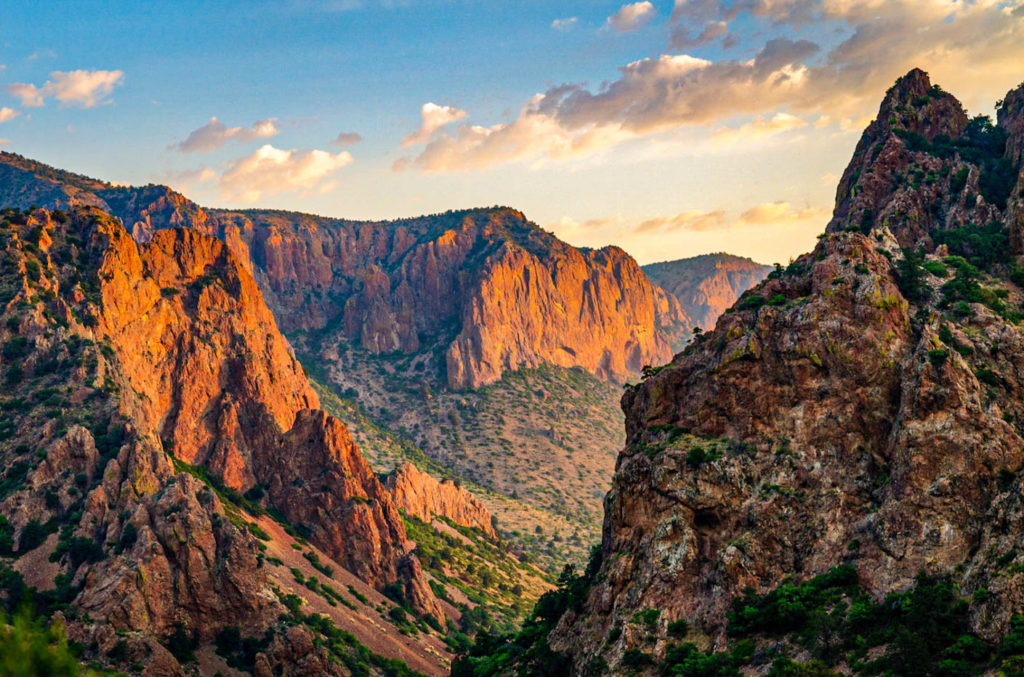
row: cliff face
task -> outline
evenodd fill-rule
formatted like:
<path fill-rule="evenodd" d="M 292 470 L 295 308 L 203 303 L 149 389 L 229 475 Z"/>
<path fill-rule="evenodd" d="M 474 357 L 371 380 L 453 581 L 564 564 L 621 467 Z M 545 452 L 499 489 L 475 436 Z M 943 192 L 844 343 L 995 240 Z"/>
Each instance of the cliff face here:
<path fill-rule="evenodd" d="M 713 328 L 716 320 L 747 290 L 764 280 L 772 268 L 747 259 L 726 254 L 708 254 L 695 257 L 646 265 L 643 270 L 651 281 L 677 299 L 684 314 L 690 319 L 690 326 L 698 326 L 705 331 Z"/>
<path fill-rule="evenodd" d="M 338 326 L 345 337 L 373 353 L 420 353 L 440 347 L 446 351 L 447 385 L 455 389 L 480 386 L 498 380 L 503 372 L 545 363 L 584 367 L 609 380 L 621 381 L 647 364 L 658 364 L 672 357 L 668 341 L 683 329 L 684 319 L 675 301 L 651 285 L 629 256 L 614 247 L 594 252 L 574 249 L 528 222 L 521 213 L 506 208 L 452 213 L 385 224 L 356 223 L 272 212 L 216 213 L 221 237 L 229 241 L 233 232 L 246 243 L 271 306 L 287 331 Z"/>
<path fill-rule="evenodd" d="M 0 226 L 6 256 L 0 286 L 3 314 L 2 367 L 7 386 L 1 451 L 6 469 L 0 511 L 12 526 L 7 535 L 17 559 L 38 547 L 48 532 L 59 531 L 53 572 L 24 569 L 41 591 L 56 587 L 61 600 L 93 620 L 73 623 L 74 632 L 110 650 L 117 630 L 140 631 L 132 640 L 144 643 L 170 666 L 177 664 L 158 643 L 177 626 L 204 642 L 231 624 L 256 637 L 273 629 L 284 609 L 269 585 L 260 549 L 218 487 L 196 478 L 211 475 L 227 487 L 272 507 L 338 563 L 374 587 L 400 583 L 412 609 L 444 618 L 413 557 L 405 554 L 406 535 L 397 509 L 338 421 L 317 410 L 318 401 L 273 320 L 252 277 L 222 242 L 191 230 L 160 230 L 146 244 L 138 244 L 118 222 L 92 206 L 63 213 L 5 211 Z M 313 650 L 305 629 L 296 627 L 265 646 L 265 658 L 290 674 L 337 671 L 322 649 Z M 305 656 L 288 655 L 295 642 L 311 646 Z"/>
<path fill-rule="evenodd" d="M 385 486 L 392 496 L 396 505 L 407 513 L 429 523 L 436 517 L 442 517 L 462 526 L 476 528 L 493 537 L 496 535 L 492 526 L 491 516 L 485 507 L 465 489 L 448 480 L 439 482 L 410 463 L 405 463 L 386 477 Z"/>
<path fill-rule="evenodd" d="M 1013 564 L 1021 551 L 1021 497 L 1024 337 L 1019 324 L 1022 293 L 1008 244 L 1020 234 L 1008 219 L 1024 186 L 1021 177 L 1020 88 L 1007 97 L 996 129 L 968 119 L 956 99 L 932 86 L 924 72 L 911 71 L 886 95 L 877 120 L 867 128 L 839 188 L 834 219 L 816 249 L 751 290 L 716 325 L 669 365 L 623 396 L 628 436 L 606 504 L 602 564 L 582 609 L 564 617 L 552 644 L 571 654 L 578 669 L 600 656 L 614 667 L 630 647 L 665 655 L 667 623 L 682 618 L 723 647 L 730 601 L 748 587 L 764 593 L 790 574 L 802 580 L 841 563 L 851 563 L 865 587 L 876 596 L 909 587 L 919 572 L 952 577 L 964 596 L 980 590 L 969 607 L 971 628 L 987 639 L 1001 638 L 1024 599 L 1024 574 Z M 607 632 L 644 609 L 662 610 L 654 638 L 630 629 L 606 643 Z"/>
<path fill-rule="evenodd" d="M 165 186 L 118 187 L 57 170 L 10 153 L 0 153 L 0 203 L 24 207 L 34 204 L 54 208 L 85 204 L 99 207 L 120 218 L 138 242 L 147 242 L 160 228 L 189 227 L 222 239 L 253 276 L 284 332 L 332 329 L 374 354 L 398 352 L 409 355 L 444 349 L 448 366 L 447 385 L 458 390 L 498 381 L 503 372 L 545 363 L 583 367 L 608 380 L 621 382 L 644 366 L 666 363 L 690 324 L 675 298 L 654 287 L 626 253 L 614 247 L 594 251 L 574 249 L 530 222 L 518 211 L 500 208 L 464 211 L 385 223 L 355 222 L 294 213 L 269 211 L 229 212 L 203 209 Z"/>

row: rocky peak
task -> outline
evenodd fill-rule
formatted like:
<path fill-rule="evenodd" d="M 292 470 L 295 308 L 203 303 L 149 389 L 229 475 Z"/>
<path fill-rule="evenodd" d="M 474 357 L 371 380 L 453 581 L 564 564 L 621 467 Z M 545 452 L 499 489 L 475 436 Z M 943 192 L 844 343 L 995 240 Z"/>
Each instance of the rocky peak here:
<path fill-rule="evenodd" d="M 904 118 L 871 123 L 846 173 L 829 230 L 814 249 L 747 292 L 713 329 L 623 397 L 628 436 L 606 504 L 603 546 L 584 604 L 566 614 L 552 636 L 553 648 L 570 654 L 578 670 L 603 662 L 618 671 L 640 650 L 659 660 L 672 645 L 668 624 L 682 619 L 692 629 L 686 638 L 722 650 L 728 642 L 731 604 L 749 587 L 761 595 L 787 580 L 804 580 L 844 563 L 875 599 L 912 587 L 919 573 L 948 578 L 969 603 L 969 630 L 994 645 L 1009 629 L 1011 615 L 1024 604 L 1024 567 L 1006 567 L 1024 550 L 1020 496 L 1024 411 L 1018 365 L 1024 358 L 1024 287 L 1008 247 L 1013 230 L 1004 226 L 1021 166 L 1005 158 L 998 131 L 982 119 L 968 122 L 954 99 L 930 86 L 923 74 L 913 71 L 888 94 L 881 110 Z M 645 628 L 636 621 L 645 613 L 657 620 Z M 759 647 L 777 646 L 775 636 Z"/>
<path fill-rule="evenodd" d="M 1009 160 L 1017 165 L 1024 164 L 1024 83 L 1007 94 L 997 107 L 997 123 L 1007 134 L 1006 156 Z"/>
<path fill-rule="evenodd" d="M 732 305 L 748 289 L 764 279 L 771 270 L 770 266 L 759 264 L 751 260 L 722 253 L 716 253 L 678 260 L 646 265 L 642 268 L 654 284 L 662 288 L 678 301 L 689 325 L 706 330 L 711 329 L 720 315 Z"/>
<path fill-rule="evenodd" d="M 899 80 L 886 94 L 877 117 L 865 130 L 839 184 L 833 217 L 826 230 L 831 233 L 850 229 L 870 234 L 875 228 L 888 228 L 902 247 L 932 246 L 932 232 L 960 228 L 970 223 L 985 224 L 1001 220 L 1008 194 L 1001 178 L 995 178 L 1005 170 L 998 166 L 1004 152 L 999 130 L 982 117 L 969 120 L 959 101 L 929 80 L 925 72 L 915 69 Z"/>
<path fill-rule="evenodd" d="M 470 492 L 450 480 L 438 481 L 428 474 L 420 470 L 410 463 L 405 463 L 387 476 L 384 481 L 385 487 L 391 494 L 398 508 L 428 523 L 436 517 L 441 517 L 466 527 L 477 528 L 492 537 L 496 536 L 489 511 Z"/>

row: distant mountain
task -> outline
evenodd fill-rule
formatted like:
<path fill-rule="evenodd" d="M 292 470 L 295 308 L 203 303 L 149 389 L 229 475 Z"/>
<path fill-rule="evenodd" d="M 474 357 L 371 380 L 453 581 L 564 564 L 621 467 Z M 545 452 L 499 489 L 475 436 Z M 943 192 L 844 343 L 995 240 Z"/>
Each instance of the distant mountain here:
<path fill-rule="evenodd" d="M 61 207 L 90 204 L 117 216 L 138 242 L 147 242 L 165 228 L 188 227 L 220 238 L 255 279 L 276 320 L 309 370 L 347 403 L 335 410 L 366 443 L 367 455 L 377 471 L 386 472 L 405 461 L 429 458 L 441 464 L 434 474 L 452 473 L 493 492 L 483 497 L 502 523 L 554 568 L 566 555 L 581 556 L 599 528 L 601 503 L 622 441 L 619 385 L 645 367 L 666 363 L 687 338 L 691 323 L 674 297 L 651 283 L 635 261 L 618 247 L 590 250 L 572 248 L 510 208 L 467 210 L 388 222 L 360 222 L 271 210 L 222 211 L 203 208 L 165 186 L 122 187 L 90 179 L 8 153 L 0 153 L 0 205 Z"/>
<path fill-rule="evenodd" d="M 712 329 L 719 316 L 735 303 L 744 292 L 764 280 L 773 268 L 748 259 L 723 253 L 714 253 L 689 258 L 646 265 L 642 268 L 652 282 L 674 296 L 679 302 L 683 312 L 691 321 L 692 326 L 698 326 L 704 331 Z"/>
<path fill-rule="evenodd" d="M 117 187 L 49 167 L 10 153 L 0 153 L 0 205 L 58 208 L 73 205 L 97 206 L 120 218 L 136 240 L 144 242 L 161 228 L 185 226 L 218 236 L 250 267 L 284 331 L 334 329 L 372 354 L 400 353 L 409 356 L 441 353 L 441 381 L 452 389 L 473 388 L 497 381 L 505 371 L 548 364 L 584 367 L 602 378 L 621 383 L 644 366 L 663 363 L 672 357 L 671 345 L 688 327 L 676 301 L 651 284 L 634 260 L 617 247 L 583 251 L 560 241 L 513 209 L 499 208 L 461 211 L 390 222 L 359 222 L 267 210 L 228 211 L 206 210 L 165 186 Z"/>

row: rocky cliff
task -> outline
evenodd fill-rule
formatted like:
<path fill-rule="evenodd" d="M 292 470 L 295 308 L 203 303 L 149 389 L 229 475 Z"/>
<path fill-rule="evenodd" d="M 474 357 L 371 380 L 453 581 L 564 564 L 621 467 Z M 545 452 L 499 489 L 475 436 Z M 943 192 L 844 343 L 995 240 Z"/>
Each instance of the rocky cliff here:
<path fill-rule="evenodd" d="M 159 229 L 186 226 L 223 239 L 253 275 L 284 332 L 331 329 L 373 354 L 394 353 L 409 355 L 444 350 L 447 386 L 458 390 L 494 382 L 506 371 L 546 364 L 584 367 L 606 379 L 621 382 L 644 366 L 666 363 L 689 325 L 675 298 L 652 285 L 633 259 L 617 247 L 586 251 L 568 246 L 512 209 L 500 208 L 462 211 L 391 222 L 356 222 L 295 213 L 260 210 L 233 212 L 203 209 L 165 186 L 117 187 L 52 168 L 13 154 L 0 152 L 0 204 L 24 207 L 34 204 L 54 208 L 76 205 L 98 206 L 119 218 L 138 241 L 147 242 Z"/>
<path fill-rule="evenodd" d="M 686 327 L 677 302 L 649 282 L 633 259 L 615 247 L 590 252 L 570 247 L 525 219 L 520 212 L 504 208 L 450 213 L 389 223 L 359 223 L 272 212 L 214 213 L 221 238 L 245 243 L 271 305 L 286 331 L 337 327 L 345 338 L 374 354 L 397 352 L 410 355 L 443 349 L 446 386 L 454 389 L 471 388 L 494 382 L 506 371 L 548 364 L 583 367 L 607 379 L 621 382 L 647 364 L 659 364 L 671 358 L 670 341 Z"/>
<path fill-rule="evenodd" d="M 139 245 L 119 223 L 94 206 L 63 212 L 5 210 L 0 224 L 4 261 L 0 290 L 4 321 L 0 331 L 2 368 L 6 384 L 1 450 L 6 470 L 0 495 L 0 549 L 38 592 L 47 610 L 62 609 L 75 635 L 107 651 L 118 641 L 115 631 L 131 631 L 133 651 L 153 653 L 170 675 L 178 671 L 176 659 L 155 640 L 208 642 L 229 625 L 265 638 L 262 660 L 289 674 L 341 671 L 323 649 L 314 649 L 306 626 L 287 629 L 278 620 L 285 609 L 267 578 L 266 564 L 246 522 L 268 509 L 352 573 L 377 588 L 398 587 L 411 610 L 444 618 L 413 557 L 405 553 L 406 533 L 396 507 L 339 422 L 317 410 L 318 401 L 276 325 L 252 277 L 222 242 L 192 230 L 163 229 Z M 20 578 L 3 575 L 7 601 L 16 603 Z M 28 564 L 39 554 L 55 564 L 49 568 Z M 294 645 L 310 649 L 294 656 Z"/>
<path fill-rule="evenodd" d="M 398 508 L 428 523 L 436 517 L 442 517 L 462 526 L 477 528 L 492 537 L 496 536 L 492 524 L 491 516 L 485 507 L 465 489 L 448 480 L 439 481 L 409 463 L 405 463 L 387 476 L 384 483 Z"/>
<path fill-rule="evenodd" d="M 651 281 L 677 299 L 691 326 L 698 326 L 703 330 L 712 329 L 718 317 L 734 304 L 745 291 L 764 280 L 772 269 L 749 259 L 722 253 L 716 253 L 646 265 L 641 268 Z"/>
<path fill-rule="evenodd" d="M 742 633 L 760 604 L 755 596 L 848 564 L 854 579 L 875 599 L 930 583 L 921 574 L 949 580 L 968 641 L 976 642 L 978 662 L 1011 630 L 1011 618 L 1024 604 L 1021 467 L 1024 456 L 1022 289 L 1019 206 L 1024 194 L 1021 154 L 1024 86 L 1008 94 L 999 111 L 998 125 L 966 115 L 958 101 L 915 69 L 886 94 L 877 118 L 865 131 L 838 188 L 836 212 L 818 246 L 750 291 L 706 333 L 668 365 L 623 396 L 628 436 L 606 504 L 603 544 L 578 606 L 569 609 L 552 635 L 552 646 L 568 654 L 577 671 L 650 669 L 661 660 L 675 666 L 702 654 L 693 646 L 671 650 L 683 635 L 703 648 L 725 648 L 729 635 Z M 871 623 L 830 606 L 837 639 L 846 623 Z M 814 653 L 844 671 L 865 667 L 841 655 Z M 930 672 L 933 659 L 957 655 L 927 648 L 915 670 Z M 787 631 L 785 609 L 773 607 L 783 620 L 764 629 L 771 638 Z M 807 625 L 811 647 L 820 647 L 821 625 Z M 719 664 L 732 665 L 749 658 L 718 654 Z"/>

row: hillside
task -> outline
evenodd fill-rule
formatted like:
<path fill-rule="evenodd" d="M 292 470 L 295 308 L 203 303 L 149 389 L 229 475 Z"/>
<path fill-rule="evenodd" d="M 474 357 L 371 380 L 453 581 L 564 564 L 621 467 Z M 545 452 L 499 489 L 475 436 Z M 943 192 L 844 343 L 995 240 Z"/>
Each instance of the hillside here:
<path fill-rule="evenodd" d="M 721 675 L 772 668 L 772 674 L 992 674 L 998 668 L 1015 675 L 1022 661 L 1021 477 L 1024 443 L 1020 366 L 1024 360 L 1024 275 L 1020 267 L 1024 201 L 1024 86 L 1008 94 L 998 107 L 998 122 L 968 117 L 957 100 L 914 69 L 888 91 L 839 185 L 835 215 L 816 247 L 745 294 L 716 326 L 624 397 L 628 436 L 606 504 L 603 542 L 583 575 L 566 574 L 559 592 L 542 601 L 520 635 L 479 645 L 453 674 L 497 675 L 518 667 L 550 672 Z"/>
<path fill-rule="evenodd" d="M 254 278 L 275 318 L 298 350 L 303 363 L 342 404 L 332 411 L 359 435 L 377 472 L 385 472 L 408 460 L 441 476 L 453 474 L 474 486 L 508 534 L 557 571 L 564 559 L 581 559 L 598 532 L 602 500 L 622 441 L 619 385 L 645 366 L 666 363 L 687 334 L 690 324 L 673 297 L 650 283 L 638 265 L 620 249 L 580 250 L 563 243 L 514 210 L 502 208 L 462 211 L 391 222 L 357 222 L 269 210 L 230 212 L 204 209 L 164 186 L 115 187 L 8 153 L 0 153 L 5 182 L 0 182 L 0 204 L 58 206 L 93 204 L 119 217 L 138 242 L 150 242 L 163 229 L 183 226 L 219 237 Z"/>
<path fill-rule="evenodd" d="M 57 208 L 80 204 L 98 206 L 119 218 L 138 241 L 145 242 L 161 228 L 186 226 L 217 236 L 249 267 L 284 332 L 326 330 L 374 354 L 431 355 L 438 363 L 442 383 L 453 390 L 477 387 L 499 380 L 503 372 L 546 364 L 583 367 L 603 378 L 620 384 L 644 366 L 663 363 L 672 357 L 670 345 L 689 328 L 675 300 L 651 284 L 633 259 L 616 247 L 588 251 L 569 246 L 510 208 L 466 210 L 390 222 L 359 222 L 267 210 L 229 211 L 205 210 L 166 186 L 115 187 L 8 153 L 0 153 L 0 204 Z"/>
<path fill-rule="evenodd" d="M 0 367 L 5 383 L 0 451 L 5 469 L 0 490 L 0 551 L 4 606 L 9 612 L 28 598 L 42 615 L 63 614 L 71 638 L 83 645 L 89 658 L 134 673 L 142 662 L 163 674 L 182 674 L 180 666 L 231 641 L 252 660 L 287 674 L 342 674 L 340 666 L 384 660 L 288 596 L 268 567 L 268 549 L 287 547 L 275 534 L 290 533 L 363 593 L 394 598 L 379 610 L 397 606 L 423 626 L 415 643 L 374 640 L 377 652 L 408 661 L 435 675 L 443 671 L 445 613 L 409 545 L 404 522 L 395 504 L 338 421 L 318 409 L 318 399 L 271 316 L 252 277 L 221 242 L 192 230 L 165 229 L 141 246 L 115 220 L 93 206 L 66 211 L 4 209 L 0 226 L 4 263 L 0 277 Z M 373 631 L 346 622 L 367 642 Z"/>
<path fill-rule="evenodd" d="M 641 268 L 652 282 L 676 298 L 683 312 L 690 320 L 692 326 L 698 326 L 704 331 L 712 329 L 717 318 L 733 305 L 744 292 L 764 280 L 772 269 L 748 259 L 723 253 L 716 253 L 646 265 Z"/>

